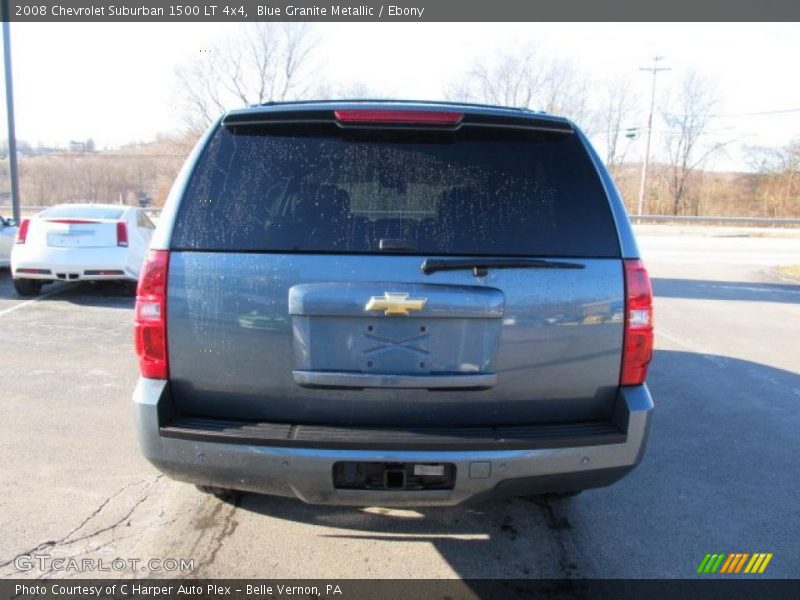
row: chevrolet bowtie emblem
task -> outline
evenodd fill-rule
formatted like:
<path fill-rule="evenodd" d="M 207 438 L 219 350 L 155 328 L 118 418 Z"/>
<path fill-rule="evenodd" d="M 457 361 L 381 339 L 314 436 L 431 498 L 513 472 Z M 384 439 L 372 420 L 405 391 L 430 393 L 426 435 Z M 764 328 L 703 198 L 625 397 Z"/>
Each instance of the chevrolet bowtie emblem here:
<path fill-rule="evenodd" d="M 409 298 L 409 294 L 405 293 L 395 293 L 385 292 L 383 296 L 372 296 L 365 306 L 365 311 L 372 311 L 383 310 L 385 315 L 400 315 L 407 316 L 410 311 L 420 311 L 425 305 L 428 298 Z"/>

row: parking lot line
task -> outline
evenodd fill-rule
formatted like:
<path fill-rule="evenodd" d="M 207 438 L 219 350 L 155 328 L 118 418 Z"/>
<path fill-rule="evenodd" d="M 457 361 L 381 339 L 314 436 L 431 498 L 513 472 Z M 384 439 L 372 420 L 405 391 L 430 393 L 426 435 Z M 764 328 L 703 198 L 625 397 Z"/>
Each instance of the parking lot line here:
<path fill-rule="evenodd" d="M 68 284 L 53 289 L 36 297 L 29 300 L 23 301 L 9 308 L 0 311 L 0 317 L 1 317 L 23 307 L 61 292 L 74 286 L 74 284 Z"/>

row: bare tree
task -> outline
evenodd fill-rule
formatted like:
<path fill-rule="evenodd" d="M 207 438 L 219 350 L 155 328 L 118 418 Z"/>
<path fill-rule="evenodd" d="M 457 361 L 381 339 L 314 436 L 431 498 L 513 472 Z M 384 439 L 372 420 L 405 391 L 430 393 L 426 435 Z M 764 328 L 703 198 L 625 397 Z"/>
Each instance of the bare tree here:
<path fill-rule="evenodd" d="M 498 50 L 489 60 L 477 60 L 469 70 L 445 90 L 446 97 L 451 100 L 481 102 L 539 110 L 571 117 L 580 123 L 587 121 L 588 81 L 571 62 L 551 59 L 537 54 L 531 44 L 511 51 Z"/>
<path fill-rule="evenodd" d="M 747 147 L 746 151 L 750 164 L 754 171 L 755 183 L 752 198 L 759 201 L 761 205 L 761 211 L 764 216 L 795 216 L 800 214 L 800 138 L 796 138 L 783 147 Z"/>
<path fill-rule="evenodd" d="M 239 33 L 222 41 L 187 64 L 178 68 L 176 73 L 186 113 L 187 124 L 194 129 L 206 128 L 219 114 L 230 108 L 273 101 L 282 101 L 303 96 L 311 90 L 310 69 L 316 42 L 308 23 L 261 23 L 243 25 Z"/>
<path fill-rule="evenodd" d="M 530 107 L 541 75 L 535 63 L 533 50 L 529 45 L 516 54 L 499 51 L 491 62 L 476 61 L 469 71 L 450 87 L 446 94 L 450 98 L 455 100 L 483 102 L 508 106 Z"/>
<path fill-rule="evenodd" d="M 606 166 L 614 175 L 624 163 L 631 142 L 626 140 L 627 131 L 633 129 L 630 125 L 636 113 L 637 99 L 629 83 L 621 78 L 606 82 L 602 106 L 596 118 L 601 127 L 604 134 L 606 145 Z"/>
<path fill-rule="evenodd" d="M 665 140 L 668 163 L 668 188 L 672 203 L 672 214 L 677 215 L 684 213 L 692 175 L 703 166 L 709 157 L 729 142 L 703 145 L 702 141 L 707 133 L 712 111 L 717 102 L 710 82 L 695 71 L 689 70 L 683 78 L 673 112 L 662 114 L 667 128 Z"/>
<path fill-rule="evenodd" d="M 338 81 L 334 83 L 323 81 L 316 86 L 313 93 L 316 97 L 324 99 L 387 99 L 392 97 L 392 94 L 370 85 L 359 79 L 347 81 Z"/>
<path fill-rule="evenodd" d="M 571 61 L 563 60 L 548 60 L 543 62 L 543 78 L 540 84 L 543 96 L 542 110 L 552 114 L 557 114 L 569 117 L 578 123 L 587 132 L 594 129 L 594 124 L 591 111 L 589 109 L 589 89 L 592 83 Z"/>

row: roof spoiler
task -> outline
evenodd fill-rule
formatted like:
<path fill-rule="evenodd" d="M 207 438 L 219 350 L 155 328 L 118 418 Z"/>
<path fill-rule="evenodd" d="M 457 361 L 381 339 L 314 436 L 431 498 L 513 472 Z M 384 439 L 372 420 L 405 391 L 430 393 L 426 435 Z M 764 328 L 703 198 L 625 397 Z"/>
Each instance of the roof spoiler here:
<path fill-rule="evenodd" d="M 457 130 L 463 127 L 481 127 L 539 131 L 566 134 L 574 134 L 574 129 L 568 121 L 553 119 L 534 112 L 514 115 L 478 112 L 446 111 L 450 115 L 459 114 L 459 119 L 421 119 L 414 121 L 410 119 L 401 120 L 393 117 L 400 113 L 407 117 L 412 112 L 444 114 L 442 110 L 402 107 L 361 108 L 351 105 L 341 109 L 326 107 L 317 109 L 275 110 L 274 106 L 265 106 L 265 111 L 253 110 L 229 113 L 222 118 L 222 125 L 230 129 L 238 126 L 271 125 L 316 124 L 331 124 L 343 128 L 442 129 Z M 370 119 L 355 119 L 341 118 L 343 113 L 351 113 L 361 111 L 370 113 Z M 388 115 L 384 120 L 377 115 L 382 112 Z"/>

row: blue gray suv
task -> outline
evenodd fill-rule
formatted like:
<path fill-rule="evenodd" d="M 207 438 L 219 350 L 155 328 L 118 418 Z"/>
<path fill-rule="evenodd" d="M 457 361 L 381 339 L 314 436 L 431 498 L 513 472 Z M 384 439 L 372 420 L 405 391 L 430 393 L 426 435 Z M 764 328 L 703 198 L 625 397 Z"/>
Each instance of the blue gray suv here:
<path fill-rule="evenodd" d="M 651 290 L 622 202 L 604 166 L 581 131 L 569 120 L 527 110 L 454 103 L 341 101 L 271 104 L 227 112 L 204 136 L 178 176 L 158 224 L 137 291 L 134 337 L 142 376 L 133 396 L 143 454 L 166 475 L 210 491 L 239 490 L 296 497 L 306 502 L 353 505 L 448 505 L 486 496 L 568 494 L 613 483 L 634 468 L 642 457 L 653 405 L 645 380 L 653 342 Z"/>

